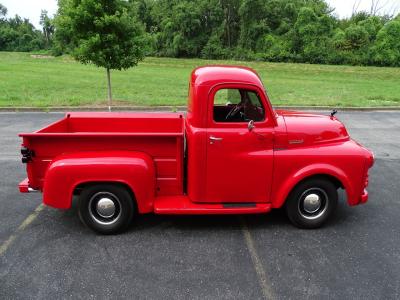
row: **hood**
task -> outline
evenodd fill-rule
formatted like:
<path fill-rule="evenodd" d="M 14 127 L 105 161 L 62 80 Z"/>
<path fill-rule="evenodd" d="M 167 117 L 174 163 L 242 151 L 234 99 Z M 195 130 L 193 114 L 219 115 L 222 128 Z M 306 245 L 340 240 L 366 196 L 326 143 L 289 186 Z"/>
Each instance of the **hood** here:
<path fill-rule="evenodd" d="M 345 127 L 337 118 L 325 115 L 293 111 L 277 110 L 277 114 L 283 117 L 286 125 L 288 137 L 288 141 L 290 145 L 297 145 L 301 146 L 315 144 L 338 142 L 348 140 L 349 136 Z"/>

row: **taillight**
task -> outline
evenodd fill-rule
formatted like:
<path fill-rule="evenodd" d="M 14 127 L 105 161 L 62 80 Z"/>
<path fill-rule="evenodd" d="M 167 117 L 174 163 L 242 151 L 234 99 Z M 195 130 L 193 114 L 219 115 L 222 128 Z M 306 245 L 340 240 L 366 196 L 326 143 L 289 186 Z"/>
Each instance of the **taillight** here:
<path fill-rule="evenodd" d="M 33 158 L 35 154 L 33 150 L 31 150 L 28 148 L 23 146 L 21 149 L 22 159 L 22 163 L 27 163 L 31 161 L 32 161 L 32 156 Z"/>

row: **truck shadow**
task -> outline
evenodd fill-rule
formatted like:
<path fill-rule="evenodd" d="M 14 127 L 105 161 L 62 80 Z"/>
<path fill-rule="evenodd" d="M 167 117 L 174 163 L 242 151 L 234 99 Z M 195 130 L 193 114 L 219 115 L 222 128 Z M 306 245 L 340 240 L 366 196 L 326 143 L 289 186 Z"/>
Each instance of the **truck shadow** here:
<path fill-rule="evenodd" d="M 138 216 L 134 223 L 129 227 L 128 232 L 143 231 L 156 227 L 161 228 L 174 228 L 180 230 L 239 230 L 243 230 L 243 221 L 249 229 L 286 229 L 291 228 L 299 230 L 291 224 L 284 209 L 275 209 L 267 214 L 241 215 L 206 215 L 178 216 L 158 215 L 150 214 Z M 346 220 L 351 217 L 352 213 L 345 203 L 339 203 L 337 211 L 324 226 L 325 228 L 332 227 L 346 223 Z"/>
<path fill-rule="evenodd" d="M 150 214 L 137 215 L 133 223 L 129 227 L 126 233 L 132 233 L 136 231 L 167 230 L 168 228 L 182 231 L 187 230 L 207 231 L 208 230 L 217 231 L 222 230 L 243 230 L 243 221 L 249 229 L 287 229 L 291 228 L 297 230 L 290 222 L 284 209 L 281 208 L 273 210 L 267 214 L 237 215 L 161 215 Z M 339 226 L 347 224 L 349 220 L 355 212 L 350 209 L 344 201 L 340 201 L 336 213 L 323 227 Z M 62 212 L 58 219 L 61 222 L 77 229 L 76 227 L 83 227 L 78 217 L 76 201 L 74 201 L 72 208 L 68 211 Z"/>
<path fill-rule="evenodd" d="M 270 212 L 266 214 L 226 215 L 184 215 L 180 216 L 174 215 L 155 215 L 153 214 L 139 215 L 131 226 L 129 227 L 128 232 L 139 230 L 147 230 L 156 227 L 175 228 L 181 230 L 239 230 L 243 229 L 243 220 L 249 229 L 292 228 L 298 230 L 291 223 L 287 216 L 284 208 L 274 209 Z M 324 224 L 324 228 L 339 226 L 347 224 L 350 219 L 356 212 L 348 207 L 343 193 L 340 193 L 338 206 L 333 216 Z"/>
<path fill-rule="evenodd" d="M 142 230 L 146 230 L 153 227 L 170 227 L 182 230 L 241 230 L 243 226 L 243 221 L 250 226 L 260 227 L 281 226 L 289 223 L 284 211 L 285 210 L 276 210 L 268 214 L 246 215 L 187 215 L 183 216 L 157 215 L 151 214 L 138 216 L 133 225 L 129 229 L 129 231 Z"/>

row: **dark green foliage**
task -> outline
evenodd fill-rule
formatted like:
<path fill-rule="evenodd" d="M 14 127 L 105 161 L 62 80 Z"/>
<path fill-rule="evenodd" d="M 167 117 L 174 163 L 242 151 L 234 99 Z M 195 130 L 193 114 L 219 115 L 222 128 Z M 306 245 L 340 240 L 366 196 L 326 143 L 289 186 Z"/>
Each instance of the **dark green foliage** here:
<path fill-rule="evenodd" d="M 345 31 L 344 38 L 345 42 L 344 43 L 344 48 L 347 50 L 356 50 L 361 48 L 369 43 L 369 34 L 367 30 L 362 26 L 358 25 L 350 25 Z"/>
<path fill-rule="evenodd" d="M 385 25 L 378 33 L 376 42 L 372 49 L 372 55 L 373 63 L 383 66 L 400 66 L 400 18 L 398 18 L 390 22 Z"/>
<path fill-rule="evenodd" d="M 42 10 L 41 12 L 40 21 L 40 25 L 41 25 L 43 29 L 43 33 L 45 40 L 46 44 L 46 48 L 50 48 L 51 47 L 54 31 L 54 27 L 53 20 L 48 16 L 48 12 L 46 10 Z"/>
<path fill-rule="evenodd" d="M 333 16 L 331 8 L 322 0 L 200 0 L 131 0 L 130 4 L 137 7 L 137 13 L 140 20 L 145 26 L 150 46 L 147 50 L 148 54 L 158 56 L 183 57 L 198 57 L 214 59 L 228 59 L 315 63 L 327 64 L 378 65 L 400 66 L 396 50 L 397 45 L 395 41 L 400 39 L 391 19 L 387 17 L 373 16 L 366 12 L 360 12 L 345 20 L 340 20 Z"/>
<path fill-rule="evenodd" d="M 7 8 L 0 3 L 0 20 L 4 20 L 3 19 L 7 14 Z"/>
<path fill-rule="evenodd" d="M 142 50 L 145 55 L 176 57 L 197 57 L 215 59 L 261 60 L 266 61 L 361 65 L 400 66 L 398 25 L 400 17 L 374 16 L 367 12 L 358 12 L 348 19 L 341 20 L 334 16 L 333 11 L 324 0 L 144 0 L 120 0 L 126 9 L 126 16 L 132 17 L 131 26 L 123 35 L 131 36 L 134 44 L 139 45 L 136 51 Z M 55 54 L 71 53 L 77 42 L 69 39 L 71 27 L 67 20 L 59 18 L 57 29 L 54 33 L 57 43 L 51 42 L 54 38 L 49 26 L 54 23 L 43 23 L 43 33 L 36 32 L 32 26 L 32 33 L 22 25 L 20 29 L 9 30 L 11 19 L 7 21 L 8 26 L 4 26 L 6 9 L 0 6 L 0 50 L 42 49 L 51 46 Z M 78 5 L 76 17 L 80 18 L 97 11 L 88 4 L 96 2 L 96 6 L 106 5 L 108 10 L 115 1 L 60 0 L 60 13 L 64 14 L 62 6 L 66 3 L 74 3 Z M 92 49 L 102 48 L 108 43 L 116 40 L 95 40 L 87 41 L 85 37 L 80 37 L 85 43 L 79 43 L 81 50 L 90 54 Z M 80 28 L 93 31 L 97 30 L 90 18 L 79 24 Z M 137 23 L 143 24 L 144 35 L 140 35 L 140 27 Z M 115 48 L 102 56 L 116 52 Z"/>
<path fill-rule="evenodd" d="M 144 58 L 143 45 L 144 39 L 142 26 L 136 19 L 137 12 L 132 5 L 123 0 L 59 0 L 59 9 L 55 20 L 56 30 L 56 42 L 59 49 L 68 49 L 74 58 L 84 64 L 92 63 L 99 67 L 106 68 L 107 74 L 109 109 L 111 109 L 111 103 L 112 99 L 111 86 L 110 70 L 115 69 L 119 70 L 126 69 L 137 65 L 140 60 Z M 184 39 L 178 42 L 184 42 Z"/>
<path fill-rule="evenodd" d="M 296 23 L 294 25 L 294 33 L 293 37 L 294 43 L 292 48 L 300 59 L 305 62 L 316 63 L 324 63 L 328 62 L 328 58 L 332 48 L 332 42 L 334 21 L 333 18 L 325 14 L 318 16 L 316 11 L 309 7 L 302 7 L 299 12 Z"/>
<path fill-rule="evenodd" d="M 59 10 L 55 20 L 56 30 L 56 42 L 62 47 L 69 48 L 73 56 L 79 61 L 83 63 L 92 63 L 100 67 L 111 69 L 126 69 L 136 65 L 143 58 L 142 45 L 143 40 L 141 27 L 136 21 L 129 9 L 127 2 L 120 0 L 59 0 Z"/>
<path fill-rule="evenodd" d="M 45 40 L 43 35 L 40 31 L 35 29 L 33 25 L 28 21 L 30 20 L 20 18 L 17 14 L 14 18 L 7 18 L 7 8 L 0 4 L 0 51 L 33 51 L 43 49 L 45 45 Z"/>

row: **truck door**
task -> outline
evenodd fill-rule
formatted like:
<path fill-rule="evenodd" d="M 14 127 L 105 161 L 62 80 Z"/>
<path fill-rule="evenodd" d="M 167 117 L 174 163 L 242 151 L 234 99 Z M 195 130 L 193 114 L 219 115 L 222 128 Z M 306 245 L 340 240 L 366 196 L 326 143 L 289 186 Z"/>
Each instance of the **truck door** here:
<path fill-rule="evenodd" d="M 266 104 L 267 100 L 263 91 L 252 85 L 221 85 L 214 88 L 209 95 L 207 139 L 206 180 L 206 193 L 205 202 L 243 203 L 248 202 L 270 202 L 269 198 L 272 180 L 273 162 L 273 115 Z"/>

